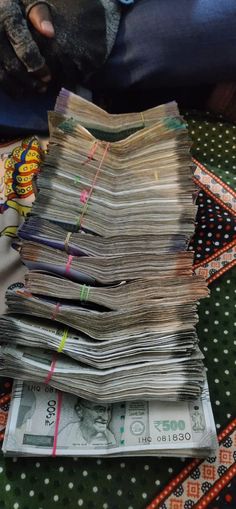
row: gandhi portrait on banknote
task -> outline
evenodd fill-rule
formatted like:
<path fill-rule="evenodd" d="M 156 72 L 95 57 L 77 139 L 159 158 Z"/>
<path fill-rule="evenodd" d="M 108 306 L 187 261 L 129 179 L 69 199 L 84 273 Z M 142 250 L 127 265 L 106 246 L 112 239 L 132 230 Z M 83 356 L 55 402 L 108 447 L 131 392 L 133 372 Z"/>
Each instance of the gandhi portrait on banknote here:
<path fill-rule="evenodd" d="M 61 429 L 59 429 L 58 440 L 58 444 L 65 443 L 84 445 L 116 445 L 116 440 L 114 435 L 109 428 L 109 424 L 111 420 L 111 405 L 107 404 L 100 404 L 94 403 L 80 399 L 77 399 L 75 406 L 75 411 L 77 416 L 77 420 L 69 423 Z"/>

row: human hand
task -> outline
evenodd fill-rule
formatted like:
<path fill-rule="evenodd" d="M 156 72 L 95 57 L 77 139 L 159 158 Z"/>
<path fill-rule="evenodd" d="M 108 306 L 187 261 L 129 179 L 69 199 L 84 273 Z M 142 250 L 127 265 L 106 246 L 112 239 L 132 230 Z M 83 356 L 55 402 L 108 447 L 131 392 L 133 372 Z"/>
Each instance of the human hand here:
<path fill-rule="evenodd" d="M 109 49 L 109 44 L 107 40 L 107 19 L 103 0 L 68 0 L 20 0 L 25 8 L 25 12 L 32 27 L 33 36 L 46 60 L 52 74 L 58 85 L 71 86 L 80 83 L 84 83 L 87 77 L 101 67 L 105 60 Z M 119 9 L 116 4 L 116 0 L 108 0 L 108 12 L 109 23 L 113 23 L 112 29 L 118 28 L 119 16 Z M 108 40 L 112 39 L 111 33 L 109 33 Z M 47 37 L 51 37 L 50 42 Z"/>
<path fill-rule="evenodd" d="M 109 0 L 108 19 L 102 0 L 34 0 L 1 0 L 0 9 L 0 82 L 8 89 L 9 82 L 15 88 L 21 84 L 44 90 L 53 75 L 54 84 L 69 86 L 80 83 L 84 83 L 91 74 L 101 67 L 105 60 L 115 35 L 114 26 L 118 27 L 119 15 L 115 0 Z M 113 32 L 107 28 L 107 18 L 112 24 Z M 28 16 L 28 25 L 24 16 Z"/>
<path fill-rule="evenodd" d="M 44 88 L 46 83 L 50 80 L 50 74 L 44 58 L 41 54 L 37 45 L 33 39 L 28 27 L 27 23 L 22 13 L 18 0 L 1 0 L 0 7 L 0 85 L 9 92 L 13 92 L 20 91 L 22 87 L 25 87 L 39 90 Z M 48 29 L 44 30 L 46 37 L 52 37 L 54 34 L 52 29 L 51 33 Z M 44 17 L 46 13 L 44 10 Z"/>

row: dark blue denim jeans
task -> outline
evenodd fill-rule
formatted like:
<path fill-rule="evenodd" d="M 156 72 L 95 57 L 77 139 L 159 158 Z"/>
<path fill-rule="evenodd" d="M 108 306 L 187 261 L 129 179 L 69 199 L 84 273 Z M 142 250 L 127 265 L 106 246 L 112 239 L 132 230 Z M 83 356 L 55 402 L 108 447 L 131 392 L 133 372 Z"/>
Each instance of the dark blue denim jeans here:
<path fill-rule="evenodd" d="M 214 83 L 224 80 L 236 80 L 236 0 L 136 0 L 132 7 L 127 8 L 121 22 L 116 42 L 111 55 L 104 68 L 93 82 L 95 86 L 99 85 L 117 89 L 133 87 L 144 88 L 153 88 L 165 86 L 174 86 L 203 83 Z"/>
<path fill-rule="evenodd" d="M 170 87 L 214 83 L 224 80 L 236 80 L 236 0 L 136 0 L 133 5 L 125 7 L 116 41 L 111 55 L 103 69 L 91 80 L 90 85 L 95 88 L 123 90 L 132 89 L 136 90 L 157 89 L 163 87 Z M 30 97 L 15 103 L 0 94 L 0 125 L 25 126 L 34 130 L 46 128 L 46 110 L 53 107 L 54 97 L 39 97 L 35 103 Z"/>
<path fill-rule="evenodd" d="M 43 95 L 35 94 L 30 96 L 26 94 L 26 95 L 19 99 L 10 97 L 5 93 L 0 90 L 0 135 L 5 136 L 11 135 L 12 136 L 16 136 L 34 132 L 43 133 L 48 131 L 47 112 L 54 108 L 55 101 L 55 97 L 53 93 Z"/>

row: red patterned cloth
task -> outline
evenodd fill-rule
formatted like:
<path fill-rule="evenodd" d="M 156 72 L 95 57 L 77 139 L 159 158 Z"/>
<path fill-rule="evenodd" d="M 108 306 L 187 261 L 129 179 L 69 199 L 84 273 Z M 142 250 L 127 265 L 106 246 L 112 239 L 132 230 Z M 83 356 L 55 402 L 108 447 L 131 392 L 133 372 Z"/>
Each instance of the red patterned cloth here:
<path fill-rule="evenodd" d="M 218 435 L 220 446 L 215 457 L 210 457 L 203 461 L 199 460 L 195 460 L 186 465 L 180 473 L 173 479 L 166 486 L 145 509 L 204 509 L 209 506 L 209 503 L 215 500 L 224 487 L 227 486 L 236 474 L 236 418 Z"/>

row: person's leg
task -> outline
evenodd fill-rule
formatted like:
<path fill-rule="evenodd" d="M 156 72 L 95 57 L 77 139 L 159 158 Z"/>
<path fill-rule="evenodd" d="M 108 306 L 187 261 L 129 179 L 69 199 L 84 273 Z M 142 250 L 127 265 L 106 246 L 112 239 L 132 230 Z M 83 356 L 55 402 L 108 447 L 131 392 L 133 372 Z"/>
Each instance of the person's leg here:
<path fill-rule="evenodd" d="M 132 87 L 141 88 L 151 88 L 206 83 L 214 83 L 227 79 L 236 79 L 236 0 L 136 0 L 133 7 L 128 9 L 122 18 L 117 38 L 111 55 L 105 66 L 92 82 L 95 88 L 103 87 L 119 89 Z"/>
<path fill-rule="evenodd" d="M 25 133 L 36 133 L 48 132 L 47 111 L 54 109 L 55 99 L 55 94 L 42 94 L 44 95 L 34 94 L 19 98 L 12 98 L 2 91 L 0 89 L 0 131 L 4 136 L 11 135 L 21 136 Z"/>

